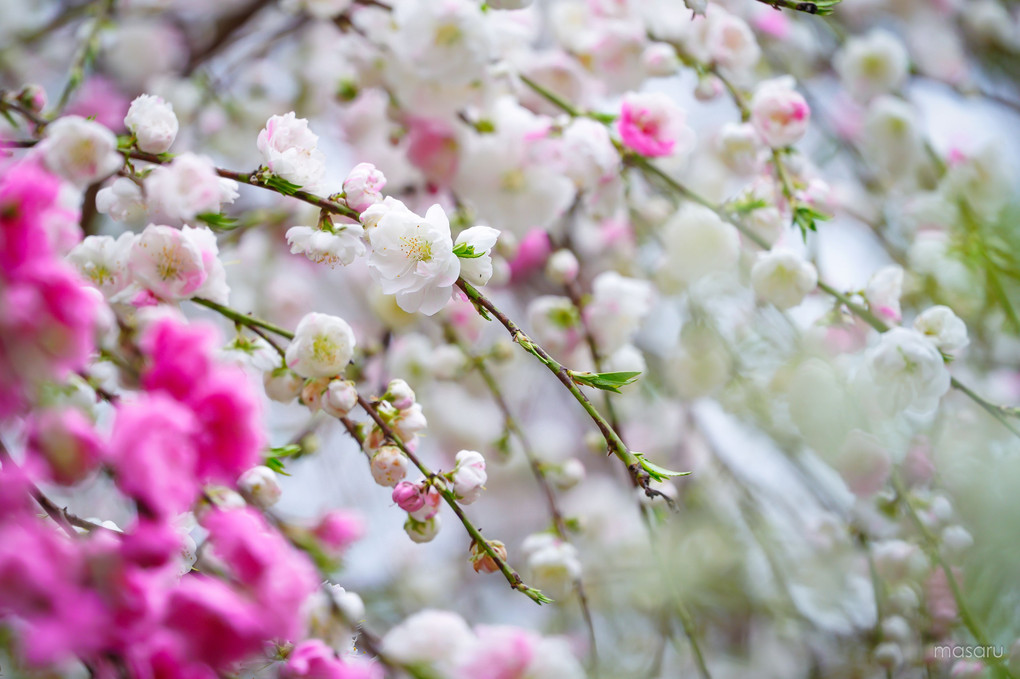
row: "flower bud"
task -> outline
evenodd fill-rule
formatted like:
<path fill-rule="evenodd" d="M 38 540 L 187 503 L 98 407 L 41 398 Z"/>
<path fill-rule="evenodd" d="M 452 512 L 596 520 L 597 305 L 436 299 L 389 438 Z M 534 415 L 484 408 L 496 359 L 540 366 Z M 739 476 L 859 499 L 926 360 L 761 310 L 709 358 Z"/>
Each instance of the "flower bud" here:
<path fill-rule="evenodd" d="M 398 410 L 404 410 L 409 408 L 415 404 L 416 397 L 414 392 L 404 379 L 397 378 L 390 381 L 383 399 L 390 401 Z"/>
<path fill-rule="evenodd" d="M 462 504 L 473 504 L 480 496 L 487 478 L 484 457 L 477 451 L 463 450 L 457 453 L 456 460 L 457 464 L 452 477 L 455 495 Z"/>
<path fill-rule="evenodd" d="M 546 264 L 545 271 L 546 277 L 555 284 L 563 285 L 572 282 L 577 278 L 579 271 L 579 263 L 574 253 L 566 249 L 560 249 L 551 255 Z"/>
<path fill-rule="evenodd" d="M 365 530 L 363 521 L 359 516 L 351 512 L 342 510 L 334 510 L 324 514 L 312 532 L 324 549 L 332 555 L 341 555 L 354 542 L 361 538 L 364 534 Z"/>
<path fill-rule="evenodd" d="M 259 465 L 244 472 L 238 480 L 238 487 L 241 493 L 253 504 L 263 509 L 268 509 L 277 503 L 281 496 L 282 492 L 275 472 L 267 466 Z"/>
<path fill-rule="evenodd" d="M 586 471 L 582 462 L 575 458 L 570 458 L 560 464 L 550 466 L 546 474 L 550 481 L 559 489 L 564 491 L 574 487 L 584 479 L 586 475 Z"/>
<path fill-rule="evenodd" d="M 301 402 L 313 412 L 317 412 L 321 408 L 323 396 L 329 384 L 329 380 L 326 378 L 315 379 L 307 380 L 302 387 L 300 395 Z"/>
<path fill-rule="evenodd" d="M 18 102 L 34 113 L 41 113 L 46 106 L 47 102 L 47 97 L 45 89 L 41 86 L 36 84 L 29 84 L 24 86 L 17 96 Z"/>
<path fill-rule="evenodd" d="M 721 80 L 717 77 L 713 75 L 706 75 L 699 78 L 694 91 L 695 98 L 699 101 L 705 102 L 714 100 L 723 92 L 724 86 Z"/>
<path fill-rule="evenodd" d="M 427 426 L 427 421 L 425 417 L 420 404 L 415 403 L 405 410 L 400 411 L 399 417 L 394 422 L 394 427 L 401 438 L 405 441 L 409 441 L 418 432 L 424 430 Z"/>
<path fill-rule="evenodd" d="M 499 564 L 477 542 L 473 542 L 471 546 L 471 554 L 469 558 L 475 572 L 493 573 L 499 571 Z M 505 562 L 507 558 L 507 550 L 503 542 L 497 540 L 487 541 L 490 548 Z"/>
<path fill-rule="evenodd" d="M 425 500 L 418 485 L 407 481 L 403 481 L 395 485 L 392 494 L 392 500 L 403 510 L 407 512 L 415 512 L 421 509 L 425 506 Z"/>
<path fill-rule="evenodd" d="M 420 522 L 425 521 L 438 513 L 442 501 L 442 497 L 439 491 L 434 485 L 430 485 L 427 489 L 419 490 L 424 502 L 423 506 L 417 510 L 409 512 L 411 517 Z"/>
<path fill-rule="evenodd" d="M 179 129 L 179 123 L 171 105 L 158 96 L 142 94 L 132 102 L 124 121 L 127 128 L 135 135 L 138 148 L 145 152 L 159 154 L 168 151 L 175 139 Z"/>
<path fill-rule="evenodd" d="M 648 45 L 642 55 L 642 60 L 649 75 L 653 77 L 668 77 L 674 75 L 679 68 L 680 62 L 675 50 L 670 44 L 656 42 Z"/>
<path fill-rule="evenodd" d="M 324 412 L 335 417 L 345 417 L 358 403 L 358 394 L 354 384 L 351 380 L 333 379 L 322 396 L 321 407 Z"/>
<path fill-rule="evenodd" d="M 382 200 L 381 190 L 386 186 L 386 178 L 375 166 L 369 163 L 360 163 L 353 168 L 343 183 L 343 191 L 345 195 L 345 200 L 348 206 L 359 213 Z"/>
<path fill-rule="evenodd" d="M 563 598 L 567 595 L 581 574 L 582 569 L 576 548 L 568 543 L 549 533 L 537 533 L 526 538 L 522 544 L 522 550 L 527 556 L 527 562 L 529 570 L 536 586 L 557 598 Z"/>
<path fill-rule="evenodd" d="M 383 446 L 372 457 L 370 466 L 373 478 L 379 485 L 393 487 L 406 477 L 408 462 L 407 458 L 400 449 L 394 446 Z"/>
<path fill-rule="evenodd" d="M 284 367 L 263 373 L 263 382 L 266 394 L 271 400 L 282 403 L 289 403 L 301 395 L 304 384 L 304 380 L 291 370 Z"/>
<path fill-rule="evenodd" d="M 424 543 L 432 541 L 438 533 L 441 526 L 441 521 L 440 516 L 435 515 L 424 521 L 418 521 L 409 516 L 404 525 L 404 529 L 410 539 L 416 543 Z"/>

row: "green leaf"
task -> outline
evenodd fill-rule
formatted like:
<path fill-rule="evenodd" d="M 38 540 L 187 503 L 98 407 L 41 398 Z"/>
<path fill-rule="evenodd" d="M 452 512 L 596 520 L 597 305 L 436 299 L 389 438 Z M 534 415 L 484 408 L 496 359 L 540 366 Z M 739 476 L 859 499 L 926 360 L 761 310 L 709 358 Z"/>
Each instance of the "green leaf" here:
<path fill-rule="evenodd" d="M 633 453 L 644 471 L 653 479 L 659 481 L 664 481 L 669 478 L 690 475 L 691 471 L 683 472 L 679 472 L 666 469 L 655 464 L 649 461 L 640 453 Z"/>
<path fill-rule="evenodd" d="M 466 243 L 457 243 L 453 249 L 453 254 L 460 258 L 465 258 L 467 259 L 483 257 L 487 252 L 476 252 L 473 246 Z"/>
<path fill-rule="evenodd" d="M 276 175 L 268 174 L 264 176 L 263 183 L 267 186 L 285 195 L 295 195 L 302 187 Z"/>
<path fill-rule="evenodd" d="M 620 387 L 628 385 L 633 383 L 641 373 L 639 372 L 616 372 L 598 373 L 570 371 L 571 377 L 575 383 L 621 394 Z"/>
<path fill-rule="evenodd" d="M 765 199 L 752 196 L 747 196 L 735 201 L 729 205 L 729 209 L 738 214 L 747 214 L 757 210 L 766 208 L 770 205 Z"/>
<path fill-rule="evenodd" d="M 303 449 L 301 445 L 295 444 L 290 444 L 280 447 L 274 447 L 270 449 L 270 455 L 279 458 L 293 457 L 301 453 Z"/>
<path fill-rule="evenodd" d="M 218 230 L 230 230 L 236 228 L 238 224 L 238 220 L 219 213 L 202 213 L 197 215 L 197 218 L 212 228 Z"/>
<path fill-rule="evenodd" d="M 821 212 L 808 205 L 797 203 L 794 208 L 793 213 L 793 218 L 794 224 L 800 228 L 803 237 L 806 241 L 808 231 L 817 232 L 816 221 L 825 221 L 831 219 L 831 216 Z"/>
<path fill-rule="evenodd" d="M 265 459 L 265 466 L 269 468 L 278 474 L 285 476 L 290 476 L 290 474 L 286 472 L 284 464 L 280 458 L 271 456 Z"/>

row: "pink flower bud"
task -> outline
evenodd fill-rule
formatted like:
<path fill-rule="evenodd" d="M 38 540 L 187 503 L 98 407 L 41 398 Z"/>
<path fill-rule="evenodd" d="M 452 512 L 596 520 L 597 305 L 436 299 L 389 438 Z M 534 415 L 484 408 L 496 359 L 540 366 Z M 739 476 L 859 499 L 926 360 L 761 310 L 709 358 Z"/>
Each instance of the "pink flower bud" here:
<path fill-rule="evenodd" d="M 353 382 L 348 380 L 334 379 L 329 384 L 322 398 L 321 407 L 324 412 L 335 417 L 345 417 L 357 405 L 358 394 Z"/>
<path fill-rule="evenodd" d="M 438 490 L 435 486 L 430 486 L 426 489 L 419 491 L 424 502 L 423 506 L 419 509 L 408 513 L 411 517 L 418 521 L 425 521 L 438 513 L 442 498 Z"/>
<path fill-rule="evenodd" d="M 476 501 L 480 496 L 487 478 L 484 457 L 476 451 L 462 450 L 456 456 L 457 465 L 452 478 L 456 497 L 463 504 L 470 504 Z"/>
<path fill-rule="evenodd" d="M 406 410 L 415 404 L 416 397 L 414 392 L 404 379 L 397 378 L 390 381 L 388 385 L 387 390 L 383 398 L 390 401 L 398 410 Z"/>
<path fill-rule="evenodd" d="M 551 249 L 548 233 L 543 229 L 532 229 L 524 237 L 519 244 L 516 255 L 510 265 L 512 278 L 520 278 L 526 276 L 534 270 L 544 265 L 550 253 Z"/>
<path fill-rule="evenodd" d="M 402 481 L 395 486 L 392 495 L 393 501 L 403 510 L 407 512 L 415 512 L 421 509 L 425 506 L 425 499 L 420 491 L 418 485 L 410 482 Z"/>
<path fill-rule="evenodd" d="M 320 520 L 317 526 L 313 529 L 313 533 L 323 547 L 333 554 L 342 554 L 354 542 L 361 538 L 364 534 L 365 530 L 363 521 L 359 516 L 351 512 L 343 510 L 334 510 L 325 514 Z"/>
<path fill-rule="evenodd" d="M 343 183 L 343 190 L 347 205 L 359 213 L 382 200 L 381 190 L 386 186 L 386 178 L 375 166 L 369 163 L 360 163 L 352 169 Z"/>
<path fill-rule="evenodd" d="M 762 138 L 772 148 L 781 148 L 792 145 L 801 139 L 807 131 L 810 118 L 810 109 L 805 99 L 794 88 L 794 81 L 790 76 L 767 81 L 759 85 L 750 103 L 752 113 L 751 122 Z"/>

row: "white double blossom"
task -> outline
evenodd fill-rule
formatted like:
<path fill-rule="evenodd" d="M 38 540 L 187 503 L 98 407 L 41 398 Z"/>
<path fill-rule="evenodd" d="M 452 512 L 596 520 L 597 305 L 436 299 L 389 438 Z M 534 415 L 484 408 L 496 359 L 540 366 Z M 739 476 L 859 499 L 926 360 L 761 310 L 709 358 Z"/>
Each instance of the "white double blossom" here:
<path fill-rule="evenodd" d="M 191 153 L 185 153 L 176 157 L 170 164 L 155 167 L 143 182 L 150 218 L 163 222 L 172 223 L 192 222 L 198 215 L 219 213 L 224 204 L 232 203 L 238 196 L 237 182 L 219 176 L 211 159 Z"/>
<path fill-rule="evenodd" d="M 113 132 L 99 123 L 74 115 L 59 118 L 45 127 L 45 137 L 39 147 L 43 160 L 49 169 L 69 182 L 82 189 L 109 176 L 121 167 L 124 159 L 117 149 L 117 139 Z"/>
<path fill-rule="evenodd" d="M 315 190 L 321 181 L 325 171 L 325 155 L 317 148 L 318 136 L 310 130 L 306 119 L 299 119 L 293 111 L 281 116 L 275 115 L 268 119 L 265 128 L 258 134 L 257 147 L 270 171 L 288 181 L 309 190 Z"/>
<path fill-rule="evenodd" d="M 453 285 L 461 273 L 461 261 L 454 253 L 449 221 L 441 206 L 433 204 L 424 217 L 415 214 L 399 201 L 389 198 L 368 208 L 362 215 L 372 249 L 368 261 L 372 276 L 379 284 L 384 294 L 394 295 L 400 308 L 410 313 L 419 312 L 432 316 L 445 306 L 450 297 Z"/>
<path fill-rule="evenodd" d="M 353 356 L 356 340 L 354 333 L 349 324 L 343 319 L 335 316 L 319 313 L 309 313 L 301 320 L 296 329 L 294 338 L 286 350 L 286 363 L 289 368 L 302 377 L 311 378 L 328 378 L 341 374 Z"/>
<path fill-rule="evenodd" d="M 942 353 L 949 353 L 965 348 L 969 343 L 968 333 L 966 325 L 949 307 L 942 305 L 936 305 L 922 312 L 914 321 L 914 328 L 930 340 Z"/>
<path fill-rule="evenodd" d="M 171 105 L 158 96 L 143 94 L 132 102 L 124 121 L 126 126 L 136 138 L 137 146 L 141 151 L 157 154 L 167 152 L 174 141 L 179 130 L 179 123 Z"/>
<path fill-rule="evenodd" d="M 224 267 L 218 256 L 218 248 L 215 236 L 210 229 L 185 226 L 181 230 L 171 226 L 150 224 L 132 244 L 128 259 L 128 266 L 133 282 L 111 301 L 124 302 L 135 302 L 137 293 L 147 291 L 157 298 L 167 301 L 177 301 L 194 297 L 203 297 L 222 304 L 227 303 L 229 294 Z"/>
<path fill-rule="evenodd" d="M 878 344 L 866 353 L 864 378 L 882 408 L 890 414 L 908 411 L 917 414 L 927 414 L 935 410 L 939 400 L 949 389 L 951 379 L 942 355 L 933 343 L 922 333 L 915 330 L 898 327 L 883 333 Z"/>
<path fill-rule="evenodd" d="M 817 271 L 813 265 L 791 250 L 776 248 L 768 252 L 760 254 L 758 259 L 751 271 L 751 281 L 755 292 L 759 298 L 781 309 L 788 309 L 800 304 L 808 293 L 814 289 L 818 280 Z"/>
<path fill-rule="evenodd" d="M 296 226 L 289 229 L 286 234 L 286 238 L 293 254 L 302 254 L 314 263 L 327 264 L 334 268 L 337 264 L 346 266 L 351 264 L 356 258 L 365 254 L 366 248 L 363 238 L 365 229 L 359 224 L 342 224 L 332 226 L 332 230 L 307 226 Z"/>

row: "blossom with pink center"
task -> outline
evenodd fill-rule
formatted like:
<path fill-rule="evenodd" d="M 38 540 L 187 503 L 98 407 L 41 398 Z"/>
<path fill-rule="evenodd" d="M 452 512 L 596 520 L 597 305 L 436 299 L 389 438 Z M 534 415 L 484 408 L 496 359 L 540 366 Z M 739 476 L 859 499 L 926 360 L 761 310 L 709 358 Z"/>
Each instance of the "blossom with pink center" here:
<path fill-rule="evenodd" d="M 264 129 L 258 134 L 257 147 L 270 171 L 286 180 L 313 191 L 322 179 L 325 169 L 325 155 L 317 148 L 318 136 L 310 130 L 307 119 L 298 119 L 293 111 L 282 116 L 276 115 L 269 118 Z"/>
<path fill-rule="evenodd" d="M 514 279 L 519 279 L 544 266 L 552 250 L 548 232 L 543 229 L 532 229 L 522 239 L 517 249 L 516 255 L 510 263 L 511 274 Z"/>
<path fill-rule="evenodd" d="M 617 122 L 617 129 L 624 145 L 642 155 L 652 157 L 665 156 L 684 153 L 692 147 L 694 140 L 694 132 L 686 125 L 686 113 L 667 96 L 661 93 L 629 93 L 623 97 L 620 116 Z"/>
<path fill-rule="evenodd" d="M 420 170 L 428 181 L 439 186 L 446 186 L 451 182 L 456 174 L 459 158 L 459 143 L 455 132 L 448 124 L 440 120 L 424 118 L 412 118 L 409 122 L 407 157 L 410 163 Z"/>
<path fill-rule="evenodd" d="M 786 76 L 766 81 L 758 86 L 750 103 L 751 111 L 751 123 L 768 146 L 775 149 L 789 146 L 800 140 L 807 131 L 810 119 L 810 109 L 804 97 L 795 90 L 792 77 Z"/>
<path fill-rule="evenodd" d="M 345 201 L 349 207 L 360 213 L 370 206 L 382 201 L 381 191 L 385 186 L 387 181 L 383 173 L 370 163 L 359 163 L 351 171 L 343 183 L 343 191 L 345 195 Z"/>

